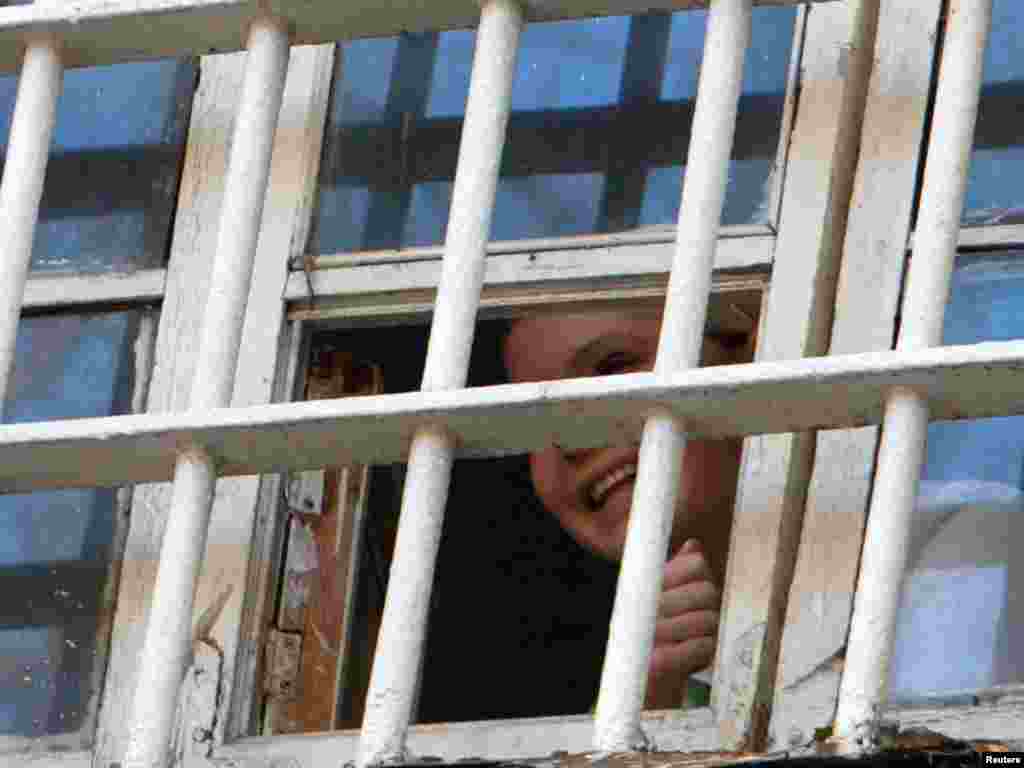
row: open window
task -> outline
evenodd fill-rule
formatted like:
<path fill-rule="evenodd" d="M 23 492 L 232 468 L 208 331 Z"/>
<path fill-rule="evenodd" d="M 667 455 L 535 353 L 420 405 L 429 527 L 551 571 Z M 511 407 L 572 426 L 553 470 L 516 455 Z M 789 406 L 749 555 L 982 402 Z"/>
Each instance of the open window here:
<path fill-rule="evenodd" d="M 615 559 L 581 542 L 544 504 L 526 455 L 456 460 L 432 596 L 428 637 L 415 722 L 432 723 L 587 714 L 596 700 L 617 569 Z M 382 612 L 399 513 L 405 464 L 300 473 L 290 483 L 286 503 L 292 516 L 276 603 L 277 620 L 268 637 L 264 731 L 269 734 L 358 728 L 362 723 L 366 690 Z M 511 381 L 504 350 L 515 324 L 532 321 L 529 340 L 519 345 L 537 365 L 541 354 L 552 356 L 552 366 L 572 349 L 598 343 L 623 345 L 604 351 L 611 363 L 594 360 L 574 375 L 606 375 L 644 369 L 660 307 L 654 302 L 606 302 L 602 305 L 517 313 L 523 316 L 485 320 L 477 326 L 468 385 L 495 386 Z M 421 379 L 428 334 L 424 324 L 324 329 L 312 335 L 305 388 L 306 399 L 415 391 Z M 714 295 L 704 358 L 706 366 L 750 361 L 762 292 L 749 288 Z M 738 442 L 716 441 L 710 452 L 719 460 L 701 483 L 700 497 L 716 501 L 692 502 L 700 531 L 712 536 L 718 584 L 724 569 L 736 477 Z M 706 704 L 704 677 L 694 681 L 692 699 Z M 538 332 L 559 340 L 541 353 Z"/>

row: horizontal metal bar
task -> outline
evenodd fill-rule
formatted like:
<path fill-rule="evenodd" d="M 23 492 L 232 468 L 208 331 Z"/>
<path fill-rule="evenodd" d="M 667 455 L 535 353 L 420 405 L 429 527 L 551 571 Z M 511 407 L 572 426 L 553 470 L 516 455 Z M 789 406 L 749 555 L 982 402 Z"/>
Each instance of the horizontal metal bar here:
<path fill-rule="evenodd" d="M 430 757 L 452 762 L 471 756 L 482 760 L 520 760 L 546 757 L 556 752 L 580 753 L 592 750 L 593 717 L 585 715 L 422 725 L 409 727 L 407 742 L 409 752 L 417 758 Z M 328 764 L 338 765 L 353 761 L 359 731 L 337 731 L 332 733 L 242 739 L 234 743 L 216 748 L 212 757 L 214 765 L 248 765 L 251 759 L 255 765 L 286 764 L 307 768 Z M 708 751 L 715 748 L 714 720 L 709 707 L 692 710 L 651 712 L 642 714 L 644 730 L 660 751 Z"/>
<path fill-rule="evenodd" d="M 346 39 L 395 35 L 400 33 L 475 27 L 479 18 L 479 0 L 395 0 L 385 3 L 374 0 L 308 0 L 299 4 L 291 0 L 82 0 L 72 3 L 37 4 L 0 8 L 0 72 L 16 72 L 20 62 L 20 48 L 29 36 L 48 31 L 63 41 L 65 66 L 76 67 L 175 56 L 194 56 L 244 49 L 248 25 L 262 9 L 289 22 L 292 44 L 314 44 Z M 707 7 L 707 0 L 532 0 L 526 3 L 528 21 L 542 21 Z M 758 0 L 762 5 L 793 5 L 798 0 Z"/>
<path fill-rule="evenodd" d="M 915 389 L 928 399 L 934 420 L 977 418 L 1024 413 L 1024 340 L 908 351 L 886 352 L 704 368 L 659 377 L 650 372 L 608 377 L 209 410 L 71 420 L 0 426 L 0 492 L 16 492 L 47 488 L 103 486 L 170 479 L 177 453 L 189 444 L 203 445 L 215 459 L 220 477 L 317 468 L 333 464 L 404 462 L 413 432 L 425 424 L 444 423 L 459 442 L 459 456 L 489 456 L 528 452 L 557 443 L 570 450 L 638 439 L 644 419 L 653 408 L 669 409 L 693 436 L 729 436 L 853 427 L 880 423 L 885 394 L 895 386 Z"/>
<path fill-rule="evenodd" d="M 166 269 L 146 269 L 128 273 L 79 274 L 55 274 L 37 273 L 29 276 L 25 291 L 23 309 L 63 308 L 81 305 L 148 302 L 162 300 L 166 278 Z"/>

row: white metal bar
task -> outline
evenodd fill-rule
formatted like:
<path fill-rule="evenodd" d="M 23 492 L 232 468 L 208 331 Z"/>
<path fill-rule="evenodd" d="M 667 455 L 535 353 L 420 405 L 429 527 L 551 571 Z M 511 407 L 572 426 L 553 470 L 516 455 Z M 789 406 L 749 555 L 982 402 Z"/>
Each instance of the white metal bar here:
<path fill-rule="evenodd" d="M 60 749 L 60 751 L 39 751 L 39 739 L 34 737 L 4 737 L 0 738 L 0 750 L 3 750 L 6 768 L 91 768 L 94 764 L 94 756 L 92 750 L 82 750 L 80 744 Z"/>
<path fill-rule="evenodd" d="M 230 404 L 236 366 L 268 179 L 275 132 L 288 67 L 289 43 L 283 21 L 267 17 L 251 26 L 249 49 L 242 99 L 235 125 L 230 162 L 226 179 L 216 257 L 211 277 L 189 404 L 194 409 L 225 407 Z"/>
<path fill-rule="evenodd" d="M 24 296 L 50 144 L 55 123 L 57 102 L 62 84 L 63 69 L 57 40 L 45 37 L 32 42 L 25 52 L 0 189 L 0 241 L 3 245 L 0 282 L 0 417 L 2 417 L 9 378 L 13 367 L 18 324 Z"/>
<path fill-rule="evenodd" d="M 677 243 L 654 371 L 660 376 L 695 367 L 699 363 L 708 299 L 711 288 L 715 246 L 722 212 L 751 22 L 751 0 L 714 0 L 709 17 L 679 215 Z M 595 719 L 595 747 L 606 752 L 642 748 L 646 742 L 640 724 L 664 565 L 678 492 L 680 463 L 685 445 L 684 426 L 663 410 L 646 420 L 638 461 L 638 471 L 616 596 Z"/>
<path fill-rule="evenodd" d="M 0 8 L 0 72 L 12 72 L 19 66 L 16 51 L 27 35 L 40 32 L 56 32 L 67 44 L 66 66 L 72 67 L 114 63 L 120 61 L 177 56 L 196 56 L 244 49 L 245 43 L 244 27 L 256 11 L 253 0 L 104 0 L 100 2 L 55 3 L 52 8 L 29 5 Z M 289 23 L 293 44 L 329 43 L 337 40 L 395 35 L 405 32 L 474 27 L 479 19 L 479 0 L 437 0 L 430 2 L 381 3 L 376 0 L 351 0 L 341 3 L 330 0 L 264 0 L 258 6 Z M 547 0 L 527 4 L 527 20 L 531 22 L 706 7 L 709 0 Z M 793 5 L 804 0 L 756 0 L 759 5 Z"/>
<path fill-rule="evenodd" d="M 780 362 L 722 366 L 682 372 L 666 378 L 636 373 L 599 380 L 507 385 L 454 392 L 397 394 L 313 403 L 274 404 L 196 413 L 180 412 L 31 423 L 0 427 L 0 492 L 25 492 L 44 488 L 114 486 L 129 482 L 164 482 L 172 477 L 176 451 L 192 443 L 202 444 L 217 458 L 220 477 L 318 468 L 330 464 L 404 462 L 410 436 L 420 424 L 441 423 L 457 438 L 459 457 L 497 456 L 534 451 L 556 442 L 572 450 L 606 444 L 610 438 L 633 441 L 640 436 L 645 414 L 656 408 L 668 409 L 698 437 L 730 437 L 858 426 L 881 423 L 885 393 L 893 387 L 911 387 L 928 395 L 934 420 L 983 418 L 1024 413 L 1024 341 L 1012 341 L 907 352 L 872 353 Z M 93 459 L 88 465 L 80 464 L 83 450 Z"/>
<path fill-rule="evenodd" d="M 666 409 L 696 437 L 729 437 L 861 426 L 881 423 L 886 392 L 895 387 L 911 388 L 928 396 L 932 420 L 983 418 L 1024 413 L 1024 340 L 911 351 L 883 352 L 702 368 L 665 376 L 641 373 L 594 379 L 508 385 L 429 393 L 417 392 L 326 401 L 264 405 L 197 412 L 177 412 L 19 424 L 0 426 L 0 493 L 67 487 L 116 486 L 124 483 L 165 481 L 172 478 L 177 452 L 193 443 L 202 445 L 217 460 L 219 476 L 266 474 L 336 465 L 405 462 L 411 433 L 424 424 L 443 424 L 458 444 L 457 457 L 478 457 L 528 453 L 556 443 L 570 450 L 638 440 L 646 416 L 654 409 Z"/>
<path fill-rule="evenodd" d="M 876 739 L 879 714 L 886 694 L 889 661 L 902 579 L 906 568 L 909 528 L 923 462 L 929 408 L 925 393 L 910 387 L 897 387 L 888 398 L 854 608 L 837 713 L 837 735 L 852 749 L 870 747 Z M 904 351 L 919 350 L 940 344 L 959 227 L 981 87 L 983 59 L 990 24 L 991 0 L 951 0 L 947 12 L 945 41 L 926 164 L 915 245 L 908 272 L 897 348 Z"/>
<path fill-rule="evenodd" d="M 465 386 L 485 264 L 486 249 L 493 212 L 501 157 L 509 114 L 519 39 L 523 23 L 523 10 L 516 0 L 488 0 L 482 5 L 466 113 L 461 139 L 443 262 L 421 389 L 426 393 L 455 389 Z M 418 428 L 413 437 L 388 590 L 371 677 L 357 763 L 362 766 L 399 759 L 404 754 L 406 731 L 411 720 L 425 638 L 431 588 L 455 446 L 454 438 L 442 428 L 425 427 Z"/>
<path fill-rule="evenodd" d="M 287 32 L 281 20 L 261 16 L 249 27 L 246 71 L 239 111 L 236 119 L 220 221 L 218 244 L 191 393 L 190 410 L 229 406 L 270 162 L 274 134 L 284 88 L 289 51 Z M 164 534 L 144 646 L 141 654 L 125 764 L 131 768 L 154 768 L 167 764 L 179 688 L 191 655 L 192 609 L 207 536 L 216 475 L 214 458 L 199 444 L 186 445 L 176 460 L 171 510 Z"/>

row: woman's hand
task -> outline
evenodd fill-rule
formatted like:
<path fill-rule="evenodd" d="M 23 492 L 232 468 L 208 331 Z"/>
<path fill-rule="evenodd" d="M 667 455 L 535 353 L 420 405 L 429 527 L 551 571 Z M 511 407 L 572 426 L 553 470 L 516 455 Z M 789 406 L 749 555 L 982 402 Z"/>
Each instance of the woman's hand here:
<path fill-rule="evenodd" d="M 681 707 L 689 676 L 711 665 L 715 653 L 721 596 L 706 557 L 697 539 L 689 539 L 666 565 L 649 673 L 645 708 L 650 709 L 667 709 Z"/>

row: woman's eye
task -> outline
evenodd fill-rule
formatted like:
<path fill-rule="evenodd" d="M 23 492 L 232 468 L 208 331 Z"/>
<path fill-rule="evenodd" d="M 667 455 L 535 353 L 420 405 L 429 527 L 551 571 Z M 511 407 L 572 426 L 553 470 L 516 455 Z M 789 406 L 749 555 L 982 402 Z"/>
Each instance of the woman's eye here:
<path fill-rule="evenodd" d="M 636 364 L 635 358 L 619 353 L 615 353 L 606 357 L 599 363 L 595 367 L 595 373 L 600 376 L 607 375 L 611 375 L 624 372 Z"/>

